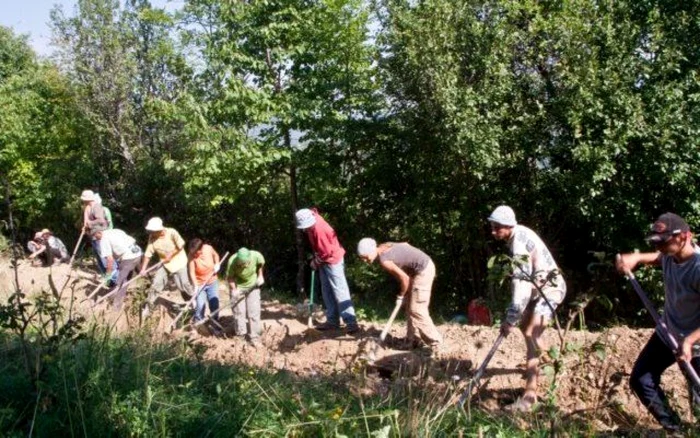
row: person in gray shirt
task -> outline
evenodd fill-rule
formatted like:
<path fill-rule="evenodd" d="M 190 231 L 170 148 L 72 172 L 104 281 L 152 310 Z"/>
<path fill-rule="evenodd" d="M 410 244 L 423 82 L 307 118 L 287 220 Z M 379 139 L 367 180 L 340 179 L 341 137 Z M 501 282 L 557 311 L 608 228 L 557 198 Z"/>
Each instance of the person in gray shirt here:
<path fill-rule="evenodd" d="M 639 264 L 661 266 L 664 280 L 665 298 L 663 320 L 681 347 L 677 357 L 656 330 L 635 362 L 630 379 L 630 386 L 640 400 L 667 432 L 678 432 L 680 428 L 680 420 L 675 412 L 669 407 L 667 399 L 659 385 L 662 373 L 677 360 L 687 360 L 696 371 L 700 373 L 700 357 L 692 353 L 694 344 L 700 339 L 700 255 L 698 247 L 692 242 L 692 234 L 688 225 L 680 216 L 672 213 L 665 213 L 659 217 L 653 225 L 647 240 L 655 246 L 656 252 L 622 254 L 617 258 L 616 267 L 620 273 L 630 272 Z M 691 388 L 691 404 L 697 420 L 700 406 L 700 395 L 695 388 Z"/>

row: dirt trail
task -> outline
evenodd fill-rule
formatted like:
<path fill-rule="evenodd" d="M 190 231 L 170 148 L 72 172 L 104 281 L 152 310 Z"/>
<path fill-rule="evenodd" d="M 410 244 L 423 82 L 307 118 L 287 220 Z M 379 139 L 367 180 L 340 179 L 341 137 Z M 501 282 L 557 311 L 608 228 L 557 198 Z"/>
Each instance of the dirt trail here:
<path fill-rule="evenodd" d="M 367 374 L 365 392 L 387 391 L 389 379 L 406 378 L 422 373 L 437 383 L 450 381 L 467 382 L 498 336 L 498 328 L 446 324 L 438 327 L 445 339 L 444 350 L 439 358 L 431 360 L 416 352 L 397 349 L 395 340 L 405 336 L 406 329 L 403 321 L 395 321 L 386 348 L 378 348 L 375 365 L 367 368 L 367 353 L 383 327 L 381 323 L 362 323 L 361 333 L 352 337 L 342 333 L 306 334 L 306 315 L 294 306 L 267 299 L 263 296 L 263 328 L 262 345 L 253 347 L 239 337 L 217 338 L 204 333 L 178 330 L 166 333 L 174 314 L 162 305 L 149 320 L 155 330 L 170 336 L 186 336 L 202 348 L 204 359 L 224 363 L 242 363 L 258 367 L 285 371 L 306 377 L 351 374 L 363 369 Z M 654 421 L 629 390 L 628 379 L 634 361 L 641 348 L 652 333 L 651 329 L 632 329 L 622 326 L 602 332 L 572 331 L 566 336 L 571 350 L 564 354 L 562 371 L 556 379 L 558 406 L 564 414 L 578 415 L 597 411 L 597 429 L 601 431 L 628 430 L 642 428 L 657 429 Z M 505 340 L 491 362 L 483 379 L 478 401 L 484 409 L 496 412 L 521 394 L 525 349 L 521 333 L 514 333 Z M 82 269 L 76 269 L 63 300 L 68 306 L 72 289 L 75 298 L 74 309 L 90 319 L 108 322 L 118 330 L 125 330 L 140 324 L 136 309 L 116 315 L 106 303 L 94 307 L 88 302 L 79 303 L 96 286 L 94 274 Z M 66 264 L 54 269 L 33 267 L 24 260 L 19 267 L 20 284 L 24 292 L 29 294 L 49 289 L 48 274 L 52 273 L 59 288 L 68 271 Z M 687 392 L 680 371 L 674 366 L 664 375 L 662 383 L 674 406 L 688 422 Z M 14 273 L 6 260 L 0 262 L 0 290 L 5 297 L 11 289 Z M 221 322 L 231 336 L 233 327 L 232 311 L 227 309 L 221 312 Z M 547 346 L 559 345 L 559 339 L 554 329 L 548 329 L 544 336 Z M 552 380 L 543 368 L 539 394 L 545 394 Z M 177 293 L 169 291 L 161 303 L 182 301 Z M 228 303 L 228 293 L 219 290 L 223 306 Z"/>

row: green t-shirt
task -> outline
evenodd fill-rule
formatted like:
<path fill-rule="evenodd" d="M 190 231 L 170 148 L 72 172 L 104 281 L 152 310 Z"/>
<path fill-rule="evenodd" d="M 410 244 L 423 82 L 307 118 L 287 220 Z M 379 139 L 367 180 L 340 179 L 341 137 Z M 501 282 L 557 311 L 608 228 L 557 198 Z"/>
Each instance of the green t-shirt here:
<path fill-rule="evenodd" d="M 238 288 L 252 288 L 256 283 L 258 270 L 264 265 L 265 261 L 261 253 L 253 250 L 250 250 L 250 260 L 244 264 L 237 263 L 237 255 L 235 255 L 229 259 L 229 261 L 226 273 L 226 278 L 235 282 Z"/>

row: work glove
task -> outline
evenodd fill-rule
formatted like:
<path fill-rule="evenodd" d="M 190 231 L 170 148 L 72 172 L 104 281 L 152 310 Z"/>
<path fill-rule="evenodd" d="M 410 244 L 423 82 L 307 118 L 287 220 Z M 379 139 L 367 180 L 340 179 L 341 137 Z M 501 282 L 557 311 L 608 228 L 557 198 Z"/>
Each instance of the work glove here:
<path fill-rule="evenodd" d="M 102 275 L 102 279 L 101 280 L 104 286 L 108 286 L 111 280 L 112 276 L 112 274 L 110 273 L 106 273 Z"/>
<path fill-rule="evenodd" d="M 219 272 L 221 266 L 220 263 L 216 263 L 214 266 L 214 272 L 217 273 Z"/>
<path fill-rule="evenodd" d="M 258 287 L 262 286 L 264 283 L 264 279 L 262 275 L 260 275 L 257 277 L 256 286 Z"/>

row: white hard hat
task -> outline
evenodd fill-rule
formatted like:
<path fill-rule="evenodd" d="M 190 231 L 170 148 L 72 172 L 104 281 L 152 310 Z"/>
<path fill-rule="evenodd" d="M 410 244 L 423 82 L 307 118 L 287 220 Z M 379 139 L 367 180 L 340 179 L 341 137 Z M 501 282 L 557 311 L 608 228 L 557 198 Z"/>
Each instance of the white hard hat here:
<path fill-rule="evenodd" d="M 91 190 L 86 190 L 82 191 L 80 199 L 87 202 L 96 200 L 95 199 L 95 193 Z"/>
<path fill-rule="evenodd" d="M 517 225 L 515 214 L 511 207 L 504 205 L 497 207 L 488 218 L 488 222 L 493 222 L 502 225 L 510 227 Z"/>
<path fill-rule="evenodd" d="M 364 238 L 359 241 L 357 248 L 358 256 L 367 256 L 373 254 L 377 248 L 377 244 L 375 240 L 371 238 Z"/>
<path fill-rule="evenodd" d="M 299 229 L 306 229 L 312 226 L 316 223 L 316 220 L 313 213 L 310 209 L 301 209 L 296 212 L 295 216 L 296 220 L 296 227 Z"/>
<path fill-rule="evenodd" d="M 150 218 L 145 228 L 147 231 L 152 232 L 162 231 L 164 228 L 163 223 L 161 218 L 157 217 Z"/>

